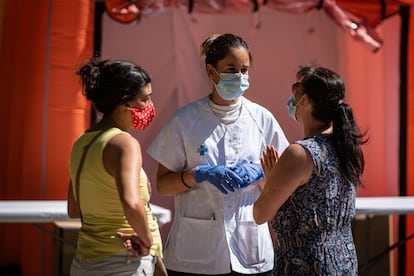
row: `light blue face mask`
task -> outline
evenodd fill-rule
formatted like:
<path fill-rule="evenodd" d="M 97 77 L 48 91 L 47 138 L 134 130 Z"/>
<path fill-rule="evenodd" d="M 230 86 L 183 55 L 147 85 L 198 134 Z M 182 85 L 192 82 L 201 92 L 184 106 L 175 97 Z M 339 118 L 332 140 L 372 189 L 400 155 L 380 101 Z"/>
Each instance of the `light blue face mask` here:
<path fill-rule="evenodd" d="M 287 102 L 287 107 L 289 116 L 296 121 L 296 108 L 294 96 L 292 94 L 291 98 L 290 96 Z"/>
<path fill-rule="evenodd" d="M 301 98 L 295 103 L 295 99 L 293 94 L 289 99 L 288 98 L 287 105 L 288 113 L 293 120 L 297 121 L 296 116 L 296 107 L 297 105 L 302 99 L 305 95 L 304 93 Z"/>
<path fill-rule="evenodd" d="M 229 101 L 233 100 L 242 96 L 247 89 L 249 88 L 248 75 L 240 73 L 220 73 L 220 79 L 219 83 L 215 85 L 217 91 L 222 98 Z"/>

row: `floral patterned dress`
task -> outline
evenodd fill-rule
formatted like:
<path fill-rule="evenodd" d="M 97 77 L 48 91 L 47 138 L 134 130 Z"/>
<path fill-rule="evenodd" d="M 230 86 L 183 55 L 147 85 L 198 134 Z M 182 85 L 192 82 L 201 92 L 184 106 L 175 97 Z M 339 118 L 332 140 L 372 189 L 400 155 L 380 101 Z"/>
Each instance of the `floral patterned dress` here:
<path fill-rule="evenodd" d="M 329 136 L 308 137 L 309 138 L 295 142 L 308 150 L 312 157 L 314 163 L 314 167 L 311 177 L 308 182 L 298 188 L 281 207 L 272 222 L 272 226 L 276 233 L 275 242 L 275 275 L 357 275 L 357 257 L 351 229 L 351 221 L 355 214 L 355 204 L 356 190 L 354 185 L 343 178 L 338 170 L 339 162 L 335 155 L 335 151 L 331 144 Z"/>

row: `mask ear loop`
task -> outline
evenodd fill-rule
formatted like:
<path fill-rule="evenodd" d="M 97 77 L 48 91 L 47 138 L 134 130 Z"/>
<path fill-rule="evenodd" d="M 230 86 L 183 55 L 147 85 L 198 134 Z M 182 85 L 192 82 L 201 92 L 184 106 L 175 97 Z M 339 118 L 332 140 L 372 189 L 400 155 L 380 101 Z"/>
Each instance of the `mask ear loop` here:
<path fill-rule="evenodd" d="M 220 74 L 215 67 L 211 65 L 211 67 L 214 73 L 220 78 L 221 78 L 221 75 Z M 212 79 L 211 76 L 210 79 Z"/>
<path fill-rule="evenodd" d="M 295 103 L 294 102 L 294 106 L 297 106 L 302 99 L 303 99 L 306 94 L 307 93 L 303 94 L 301 98 Z"/>
<path fill-rule="evenodd" d="M 221 78 L 220 74 L 215 67 L 210 64 L 209 64 L 211 68 L 211 69 L 208 70 L 213 70 L 213 71 L 219 78 L 218 82 L 216 83 L 213 79 L 212 75 L 210 71 L 211 76 L 210 74 L 209 77 L 209 78 L 212 83 L 214 86 L 217 85 Z"/>

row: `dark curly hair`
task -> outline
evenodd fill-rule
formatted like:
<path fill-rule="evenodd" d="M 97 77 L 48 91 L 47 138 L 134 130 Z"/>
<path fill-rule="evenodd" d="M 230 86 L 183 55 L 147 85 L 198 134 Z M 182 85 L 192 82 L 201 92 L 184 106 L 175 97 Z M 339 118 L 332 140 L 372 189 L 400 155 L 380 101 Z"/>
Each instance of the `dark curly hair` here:
<path fill-rule="evenodd" d="M 104 114 L 110 114 L 118 105 L 126 103 L 133 100 L 141 91 L 144 86 L 151 82 L 151 78 L 147 72 L 138 65 L 130 61 L 116 60 L 101 60 L 97 58 L 93 58 L 80 66 L 76 72 L 80 77 L 84 93 L 89 100 L 93 102 L 97 110 Z"/>

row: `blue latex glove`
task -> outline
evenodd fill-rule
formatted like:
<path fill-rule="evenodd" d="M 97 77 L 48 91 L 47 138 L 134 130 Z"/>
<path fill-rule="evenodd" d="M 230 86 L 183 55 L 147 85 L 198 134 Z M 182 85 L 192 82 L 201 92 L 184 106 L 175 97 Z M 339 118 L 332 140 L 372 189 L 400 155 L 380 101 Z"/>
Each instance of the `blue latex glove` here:
<path fill-rule="evenodd" d="M 200 165 L 195 168 L 193 173 L 194 177 L 197 182 L 208 181 L 223 193 L 227 195 L 228 191 L 234 192 L 234 187 L 242 185 L 243 181 L 237 174 L 228 168 L 224 166 L 216 166 Z"/>
<path fill-rule="evenodd" d="M 258 180 L 260 180 L 264 178 L 264 174 L 260 164 L 252 163 L 245 161 L 243 161 L 230 168 L 230 170 L 234 171 L 243 181 L 240 186 L 232 186 L 235 188 L 243 188 L 248 186 Z"/>

